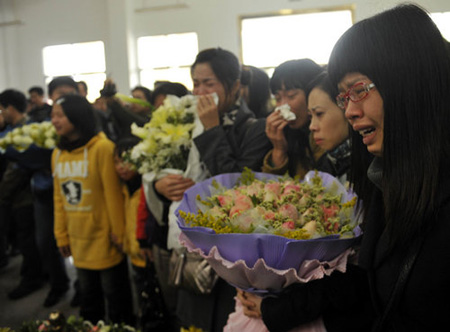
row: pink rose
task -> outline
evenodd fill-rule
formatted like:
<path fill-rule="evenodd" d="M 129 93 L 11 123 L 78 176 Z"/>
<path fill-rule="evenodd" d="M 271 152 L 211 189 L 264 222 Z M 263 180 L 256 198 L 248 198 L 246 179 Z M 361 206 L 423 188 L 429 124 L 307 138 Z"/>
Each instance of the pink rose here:
<path fill-rule="evenodd" d="M 225 206 L 230 206 L 233 202 L 233 198 L 231 196 L 225 195 L 218 195 L 217 198 L 219 202 L 220 206 L 224 207 Z"/>
<path fill-rule="evenodd" d="M 290 204 L 283 204 L 278 210 L 278 212 L 283 216 L 295 221 L 299 218 L 298 210 L 297 209 L 294 205 Z"/>
<path fill-rule="evenodd" d="M 295 224 L 294 221 L 288 221 L 282 224 L 282 228 L 286 229 L 291 230 L 295 228 Z"/>
<path fill-rule="evenodd" d="M 295 193 L 300 191 L 301 189 L 301 187 L 299 185 L 295 184 L 287 184 L 289 185 L 285 185 L 283 192 L 284 195 L 291 193 Z"/>
<path fill-rule="evenodd" d="M 234 206 L 231 209 L 229 214 L 230 218 L 236 214 L 240 215 L 239 214 L 253 207 L 253 203 L 249 197 L 242 194 L 238 194 L 235 198 Z"/>
<path fill-rule="evenodd" d="M 277 200 L 280 193 L 281 188 L 281 184 L 276 182 L 272 183 L 266 183 L 264 187 L 264 196 L 263 201 L 272 201 Z"/>

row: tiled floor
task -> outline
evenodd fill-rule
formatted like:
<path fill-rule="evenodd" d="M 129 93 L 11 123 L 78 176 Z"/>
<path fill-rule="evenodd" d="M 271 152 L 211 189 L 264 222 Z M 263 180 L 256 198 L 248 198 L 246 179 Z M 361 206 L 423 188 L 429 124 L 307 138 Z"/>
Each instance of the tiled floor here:
<path fill-rule="evenodd" d="M 26 297 L 21 299 L 12 301 L 8 299 L 7 294 L 18 285 L 19 279 L 20 268 L 22 257 L 19 255 L 11 258 L 8 265 L 0 270 L 0 327 L 9 327 L 18 331 L 23 321 L 29 321 L 37 319 L 46 319 L 52 311 L 60 311 L 67 317 L 71 315 L 78 316 L 78 308 L 72 308 L 69 304 L 74 293 L 73 287 L 69 291 L 61 301 L 52 308 L 46 308 L 42 305 L 49 290 L 49 285 L 47 284 L 42 288 Z M 68 259 L 66 259 L 66 264 L 69 275 L 72 281 L 75 279 L 75 269 Z"/>

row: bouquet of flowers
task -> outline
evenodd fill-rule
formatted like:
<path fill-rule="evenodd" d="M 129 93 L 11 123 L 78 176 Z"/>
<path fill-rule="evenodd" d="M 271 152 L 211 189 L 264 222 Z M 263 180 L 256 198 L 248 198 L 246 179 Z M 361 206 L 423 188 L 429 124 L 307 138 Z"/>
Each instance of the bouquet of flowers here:
<path fill-rule="evenodd" d="M 165 100 L 163 105 L 153 112 L 151 120 L 141 128 L 134 124 L 131 126 L 132 134 L 143 140 L 133 148 L 127 159 L 136 166 L 139 173 L 143 174 L 149 172 L 153 172 L 157 173 L 165 168 L 179 169 L 184 171 L 186 169 L 189 150 L 192 143 L 192 136 L 195 125 L 196 104 L 194 96 L 189 95 L 179 98 L 175 96 L 169 95 Z"/>
<path fill-rule="evenodd" d="M 334 270 L 345 271 L 348 258 L 353 252 L 352 247 L 358 242 L 360 233 L 355 205 L 355 195 L 347 189 L 329 174 L 311 171 L 306 176 L 303 182 L 296 181 L 290 178 L 261 173 L 223 174 L 199 183 L 185 192 L 184 198 L 176 212 L 179 226 L 182 231 L 180 239 L 189 250 L 200 253 L 220 276 L 231 284 L 241 289 L 263 295 L 273 292 L 277 292 L 293 283 L 300 282 L 304 283 L 331 274 Z M 237 300 L 236 312 L 230 315 L 227 331 L 243 329 L 249 330 L 251 325 L 255 331 L 264 331 L 264 326 L 261 320 L 245 317 L 242 313 L 242 308 Z"/>
<path fill-rule="evenodd" d="M 123 158 L 136 166 L 139 173 L 143 174 L 142 178 L 147 205 L 159 223 L 158 216 L 162 214 L 163 208 L 158 202 L 158 198 L 153 189 L 153 182 L 169 174 L 177 174 L 195 181 L 203 181 L 208 175 L 206 168 L 200 160 L 200 155 L 193 142 L 194 138 L 202 133 L 204 129 L 197 115 L 197 97 L 192 95 L 187 95 L 180 98 L 169 94 L 164 101 L 163 105 L 153 112 L 150 122 L 142 127 L 132 124 L 132 133 L 142 140 Z M 180 247 L 178 240 L 180 231 L 176 223 L 174 212 L 180 202 L 173 202 L 169 209 L 169 225 L 168 248 Z"/>
<path fill-rule="evenodd" d="M 0 138 L 0 152 L 4 152 L 9 146 L 19 151 L 24 151 L 32 145 L 36 145 L 38 147 L 46 149 L 52 149 L 57 145 L 58 137 L 54 128 L 54 127 L 50 121 L 46 121 L 39 123 L 33 123 L 18 127 L 7 133 L 4 137 Z"/>

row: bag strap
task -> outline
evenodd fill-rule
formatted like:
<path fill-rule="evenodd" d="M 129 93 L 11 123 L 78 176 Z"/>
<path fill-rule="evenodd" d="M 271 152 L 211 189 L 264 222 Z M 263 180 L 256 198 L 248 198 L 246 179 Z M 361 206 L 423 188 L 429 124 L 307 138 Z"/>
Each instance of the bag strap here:
<path fill-rule="evenodd" d="M 390 320 L 392 316 L 393 311 L 397 306 L 400 301 L 400 298 L 403 291 L 413 266 L 421 249 L 422 245 L 424 241 L 423 235 L 419 240 L 415 242 L 408 252 L 401 269 L 397 280 L 386 307 L 381 317 L 377 322 L 374 327 L 372 331 L 375 332 L 382 332 L 386 330 L 386 327 Z"/>

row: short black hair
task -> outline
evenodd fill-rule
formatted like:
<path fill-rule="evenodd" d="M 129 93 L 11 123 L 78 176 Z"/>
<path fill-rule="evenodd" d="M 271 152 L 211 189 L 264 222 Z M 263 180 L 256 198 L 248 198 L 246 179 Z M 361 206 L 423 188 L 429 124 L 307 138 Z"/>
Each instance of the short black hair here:
<path fill-rule="evenodd" d="M 29 94 L 33 93 L 37 93 L 39 96 L 43 96 L 44 94 L 44 89 L 42 87 L 38 86 L 33 86 L 29 88 L 28 91 Z"/>
<path fill-rule="evenodd" d="M 25 95 L 21 92 L 17 90 L 13 89 L 5 89 L 0 95 L 0 104 L 5 107 L 12 106 L 19 112 L 23 114 L 26 110 L 27 104 L 27 99 Z"/>
<path fill-rule="evenodd" d="M 131 90 L 133 91 L 131 92 L 137 91 L 135 90 L 142 91 L 146 99 L 146 101 L 150 102 L 152 91 L 149 89 L 143 86 L 137 86 Z"/>
<path fill-rule="evenodd" d="M 273 95 L 274 94 L 283 89 L 289 90 L 294 89 L 298 89 L 305 90 L 310 81 L 323 71 L 323 68 L 312 60 L 306 58 L 302 59 L 290 60 L 283 63 L 276 67 L 270 80 L 270 87 Z"/>
<path fill-rule="evenodd" d="M 48 95 L 51 96 L 56 88 L 62 86 L 68 86 L 73 87 L 78 93 L 78 87 L 77 83 L 72 77 L 68 76 L 62 76 L 58 77 L 55 77 L 48 85 Z"/>
<path fill-rule="evenodd" d="M 182 84 L 181 83 L 169 82 L 165 82 L 161 84 L 152 92 L 152 94 L 150 100 L 150 104 L 154 105 L 157 96 L 162 95 L 174 95 L 178 97 L 186 96 L 189 92 L 187 88 Z"/>

